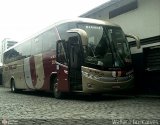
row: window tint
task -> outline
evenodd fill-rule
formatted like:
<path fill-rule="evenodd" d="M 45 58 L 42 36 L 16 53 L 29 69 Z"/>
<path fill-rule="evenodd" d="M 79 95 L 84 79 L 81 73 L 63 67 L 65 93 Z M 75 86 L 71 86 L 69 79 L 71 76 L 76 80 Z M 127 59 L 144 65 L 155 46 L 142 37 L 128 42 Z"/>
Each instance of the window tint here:
<path fill-rule="evenodd" d="M 73 23 L 68 23 L 62 24 L 57 27 L 59 33 L 62 40 L 66 40 L 67 41 L 70 36 L 69 35 L 71 34 L 67 33 L 68 30 L 76 28 L 76 24 L 72 22 Z"/>
<path fill-rule="evenodd" d="M 66 64 L 67 63 L 66 59 L 66 55 L 63 44 L 61 42 L 57 44 L 57 58 L 58 62 L 63 63 L 61 64 Z"/>
<path fill-rule="evenodd" d="M 15 54 L 16 56 L 16 51 L 13 49 L 12 49 L 8 51 L 4 54 L 4 63 L 8 63 L 14 60 Z"/>
<path fill-rule="evenodd" d="M 15 54 L 13 54 L 15 58 L 15 60 L 18 60 L 23 58 L 22 53 L 22 48 L 21 47 L 23 44 L 16 46 L 13 52 Z"/>
<path fill-rule="evenodd" d="M 56 43 L 58 39 L 58 38 L 54 29 L 51 29 L 47 31 L 34 38 L 27 41 L 21 44 L 20 44 L 14 48 L 4 53 L 4 63 L 7 63 L 21 59 L 31 56 L 31 54 L 33 55 L 38 54 L 43 52 L 41 51 L 47 51 L 52 49 L 56 49 Z"/>
<path fill-rule="evenodd" d="M 22 48 L 21 52 L 22 50 L 22 56 L 25 58 L 30 56 L 31 54 L 31 40 L 29 40 L 25 42 L 21 48 Z"/>
<path fill-rule="evenodd" d="M 12 49 L 8 51 L 4 54 L 4 63 L 9 63 L 9 62 L 17 60 L 17 58 L 19 54 L 15 49 Z"/>
<path fill-rule="evenodd" d="M 52 29 L 43 33 L 43 40 L 42 38 L 43 44 L 43 51 L 47 51 L 52 49 L 56 49 L 56 43 L 58 39 L 58 37 L 57 37 L 54 29 Z"/>
<path fill-rule="evenodd" d="M 4 54 L 4 63 L 9 63 L 10 59 L 11 50 L 10 50 L 5 53 Z"/>
<path fill-rule="evenodd" d="M 36 37 L 32 40 L 32 47 L 31 54 L 33 55 L 38 54 L 42 52 L 42 34 Z"/>

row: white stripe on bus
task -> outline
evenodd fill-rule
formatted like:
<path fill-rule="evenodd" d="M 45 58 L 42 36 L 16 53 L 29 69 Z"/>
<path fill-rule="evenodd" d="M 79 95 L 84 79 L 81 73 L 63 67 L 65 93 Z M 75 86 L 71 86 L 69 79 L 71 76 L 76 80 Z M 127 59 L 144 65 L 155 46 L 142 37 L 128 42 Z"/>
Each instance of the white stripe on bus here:
<path fill-rule="evenodd" d="M 32 81 L 31 73 L 30 68 L 30 62 L 29 58 L 30 57 L 24 59 L 24 69 L 25 79 L 26 83 L 29 88 L 34 89 L 34 87 Z"/>
<path fill-rule="evenodd" d="M 35 68 L 36 72 L 37 82 L 35 86 L 36 89 L 39 89 L 43 87 L 44 81 L 44 73 L 43 60 L 42 54 L 41 54 L 34 56 L 35 64 Z"/>

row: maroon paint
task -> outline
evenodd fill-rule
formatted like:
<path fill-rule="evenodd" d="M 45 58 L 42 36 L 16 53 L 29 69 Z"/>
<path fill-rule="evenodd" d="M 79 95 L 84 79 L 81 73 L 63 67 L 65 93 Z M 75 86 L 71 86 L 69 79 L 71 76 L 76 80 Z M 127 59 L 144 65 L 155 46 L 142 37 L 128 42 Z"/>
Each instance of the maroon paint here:
<path fill-rule="evenodd" d="M 56 72 L 56 64 L 52 64 L 54 61 L 55 63 L 56 57 L 55 59 L 56 55 L 56 50 L 54 50 L 47 52 L 43 53 L 43 57 L 42 55 L 43 59 L 43 61 L 44 73 L 45 77 L 44 75 L 44 84 L 42 88 L 44 90 L 49 91 L 50 89 L 50 77 L 52 73 L 52 72 Z"/>
<path fill-rule="evenodd" d="M 69 92 L 70 88 L 69 85 L 68 76 L 68 67 L 65 67 L 61 65 L 59 65 L 59 70 L 57 71 L 57 75 L 58 81 L 57 79 L 58 85 L 58 90 L 62 92 Z M 65 73 L 66 71 L 67 73 Z"/>
<path fill-rule="evenodd" d="M 37 82 L 36 72 L 35 65 L 34 56 L 31 56 L 29 62 L 30 60 L 30 68 L 32 81 L 33 86 L 35 86 Z"/>

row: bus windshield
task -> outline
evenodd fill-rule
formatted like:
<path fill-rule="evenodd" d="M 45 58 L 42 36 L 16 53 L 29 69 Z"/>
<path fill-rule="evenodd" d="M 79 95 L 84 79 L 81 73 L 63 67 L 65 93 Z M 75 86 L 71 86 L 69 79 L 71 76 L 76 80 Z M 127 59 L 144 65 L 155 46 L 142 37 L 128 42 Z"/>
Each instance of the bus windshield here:
<path fill-rule="evenodd" d="M 127 39 L 126 39 L 124 34 L 120 27 L 110 27 L 102 25 L 86 24 L 78 24 L 78 28 L 80 28 L 86 31 L 88 38 L 88 44 L 85 48 L 87 49 L 84 52 L 84 56 L 85 58 L 84 63 L 87 65 L 92 66 L 90 67 L 94 66 L 94 68 L 98 67 L 102 68 L 106 68 L 117 67 L 122 68 L 120 67 L 125 67 L 126 65 L 131 63 L 131 54 L 128 45 Z"/>

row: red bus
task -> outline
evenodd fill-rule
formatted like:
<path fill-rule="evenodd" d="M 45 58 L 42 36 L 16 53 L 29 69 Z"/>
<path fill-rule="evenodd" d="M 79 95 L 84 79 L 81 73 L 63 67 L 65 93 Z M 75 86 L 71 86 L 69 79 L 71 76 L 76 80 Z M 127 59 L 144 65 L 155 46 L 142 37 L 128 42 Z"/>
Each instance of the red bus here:
<path fill-rule="evenodd" d="M 4 52 L 3 80 L 5 86 L 10 87 L 12 92 L 16 92 L 18 90 L 42 90 L 54 93 L 55 98 L 61 98 L 64 93 L 71 92 L 96 93 L 105 93 L 109 91 L 129 89 L 133 84 L 133 78 L 134 80 L 133 72 L 130 49 L 128 45 L 127 36 L 135 39 L 137 43 L 137 47 L 140 47 L 138 38 L 134 36 L 130 35 L 125 35 L 121 28 L 117 25 L 104 21 L 92 19 L 80 18 L 71 20 L 64 21 L 55 24 L 38 33 L 31 37 L 17 44 Z"/>

